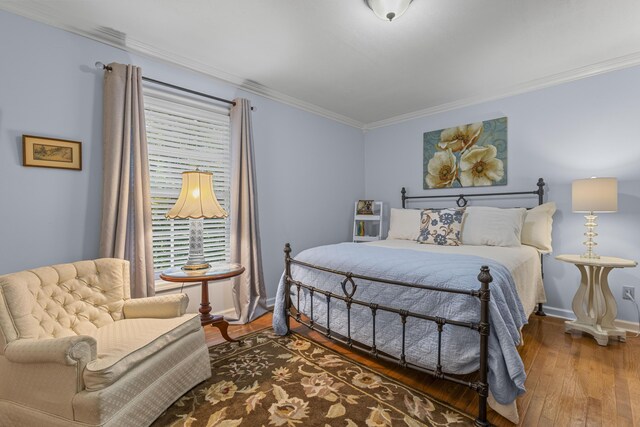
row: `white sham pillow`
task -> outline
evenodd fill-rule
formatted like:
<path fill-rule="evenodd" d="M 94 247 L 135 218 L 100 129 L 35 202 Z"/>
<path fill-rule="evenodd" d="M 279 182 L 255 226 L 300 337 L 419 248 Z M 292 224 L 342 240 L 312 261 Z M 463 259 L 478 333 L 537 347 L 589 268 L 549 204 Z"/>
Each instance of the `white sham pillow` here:
<path fill-rule="evenodd" d="M 502 246 L 507 247 L 521 246 L 521 235 L 526 209 L 522 208 L 512 208 L 508 209 L 491 207 L 467 207 L 464 216 L 462 230 L 462 244 L 467 245 Z"/>
<path fill-rule="evenodd" d="M 390 239 L 416 240 L 420 234 L 421 214 L 421 210 L 415 209 L 405 209 L 391 208 L 390 213 L 390 226 L 387 238 Z"/>
<path fill-rule="evenodd" d="M 553 202 L 549 202 L 528 210 L 526 213 L 522 230 L 521 239 L 522 244 L 535 247 L 542 253 L 548 253 L 552 252 L 552 230 L 553 216 L 556 211 L 556 204 Z"/>

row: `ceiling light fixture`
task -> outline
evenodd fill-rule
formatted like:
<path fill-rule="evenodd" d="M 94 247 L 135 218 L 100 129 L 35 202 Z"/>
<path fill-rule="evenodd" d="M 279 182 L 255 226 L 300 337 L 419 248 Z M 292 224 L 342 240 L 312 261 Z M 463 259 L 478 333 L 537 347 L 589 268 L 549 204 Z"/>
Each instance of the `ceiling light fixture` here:
<path fill-rule="evenodd" d="M 366 3 L 380 19 L 386 20 L 390 22 L 400 17 L 407 9 L 412 0 L 365 0 Z"/>

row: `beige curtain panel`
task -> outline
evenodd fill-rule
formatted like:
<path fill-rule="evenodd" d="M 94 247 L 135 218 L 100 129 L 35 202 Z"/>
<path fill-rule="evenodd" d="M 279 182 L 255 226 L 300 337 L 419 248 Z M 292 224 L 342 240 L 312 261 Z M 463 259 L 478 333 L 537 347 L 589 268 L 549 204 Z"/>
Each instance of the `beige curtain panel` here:
<path fill-rule="evenodd" d="M 118 258 L 130 261 L 131 269 L 131 295 L 135 298 L 153 296 L 155 292 L 152 246 L 151 208 L 147 140 L 146 136 L 142 87 L 142 70 L 138 67 L 113 63 L 104 75 L 103 116 L 103 195 L 100 252 L 100 257 Z"/>
<path fill-rule="evenodd" d="M 231 253 L 231 261 L 242 264 L 245 268 L 245 273 L 233 279 L 233 296 L 236 313 L 238 320 L 234 323 L 246 323 L 258 317 L 267 311 L 265 287 L 261 259 L 261 249 L 259 233 L 257 198 L 253 145 L 253 139 L 250 101 L 240 98 L 235 100 L 235 105 L 231 110 L 231 155 L 232 161 L 231 206 L 230 210 L 231 222 L 231 233 L 230 237 Z"/>

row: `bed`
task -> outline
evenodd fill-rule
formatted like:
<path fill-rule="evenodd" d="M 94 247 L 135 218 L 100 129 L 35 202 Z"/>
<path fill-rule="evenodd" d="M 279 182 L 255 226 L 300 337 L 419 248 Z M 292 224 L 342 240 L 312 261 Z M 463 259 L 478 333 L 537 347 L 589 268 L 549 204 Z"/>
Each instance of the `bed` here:
<path fill-rule="evenodd" d="M 368 352 L 374 357 L 397 361 L 402 365 L 472 388 L 480 395 L 476 425 L 487 425 L 487 404 L 511 421 L 517 422 L 516 397 L 524 392 L 525 370 L 517 348 L 522 343 L 521 330 L 532 312 L 542 313 L 541 303 L 545 301 L 540 251 L 530 246 L 507 247 L 466 245 L 460 246 L 441 246 L 418 243 L 410 240 L 389 239 L 365 244 L 345 243 L 311 248 L 292 258 L 290 245 L 285 245 L 285 270 L 278 290 L 274 312 L 274 330 L 280 334 L 289 333 L 290 318 L 350 347 Z M 544 181 L 539 179 L 536 192 L 494 193 L 490 195 L 538 195 L 538 203 L 542 204 Z M 458 376 L 477 371 L 477 381 L 463 380 Z M 467 204 L 466 196 L 456 194 L 458 206 Z M 422 197 L 408 197 L 403 189 L 403 209 L 408 200 Z M 422 196 L 427 198 L 452 196 Z"/>

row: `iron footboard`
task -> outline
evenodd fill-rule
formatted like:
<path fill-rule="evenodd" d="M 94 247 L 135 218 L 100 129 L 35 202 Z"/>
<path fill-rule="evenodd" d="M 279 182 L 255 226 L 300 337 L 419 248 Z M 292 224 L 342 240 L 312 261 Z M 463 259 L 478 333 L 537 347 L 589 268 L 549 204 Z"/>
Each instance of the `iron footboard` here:
<path fill-rule="evenodd" d="M 292 318 L 299 323 L 322 333 L 327 337 L 357 350 L 369 353 L 372 357 L 397 362 L 402 366 L 411 368 L 431 375 L 436 378 L 445 380 L 468 387 L 476 392 L 479 398 L 478 414 L 475 423 L 478 427 L 490 425 L 487 419 L 488 377 L 488 340 L 490 332 L 489 310 L 490 294 L 489 285 L 493 280 L 488 266 L 482 266 L 478 278 L 481 287 L 477 290 L 455 289 L 444 289 L 428 285 L 414 284 L 366 276 L 332 269 L 296 260 L 291 257 L 291 248 L 289 242 L 284 247 L 285 259 L 285 303 L 287 332 L 290 332 L 290 322 Z M 373 282 L 454 294 L 460 294 L 478 298 L 480 302 L 480 319 L 478 323 L 462 321 L 413 312 L 353 298 L 357 289 L 354 279 L 364 280 Z M 466 381 L 443 372 L 441 362 L 442 335 L 445 324 L 478 331 L 480 351 L 479 379 L 475 381 Z M 407 318 L 411 317 L 433 322 L 437 325 L 438 340 L 436 369 L 430 369 L 407 362 L 405 352 L 406 347 L 405 336 Z M 402 350 L 399 358 L 378 351 L 376 344 L 376 316 L 379 311 L 383 311 L 396 314 L 402 325 Z M 292 276 L 290 267 L 295 264 L 303 267 L 331 273 L 345 278 L 341 282 L 343 295 L 337 294 L 314 287 L 296 280 Z M 353 305 L 369 308 L 372 318 L 372 342 L 370 347 L 351 338 L 351 309 Z M 330 304 L 331 300 L 343 301 L 347 310 L 347 336 L 344 337 L 331 332 Z M 326 327 L 314 323 L 313 303 L 314 297 L 323 299 L 327 307 Z M 310 298 L 309 321 L 304 320 L 299 309 L 301 288 L 307 290 Z M 292 287 L 297 288 L 297 305 L 293 305 L 291 294 Z"/>

